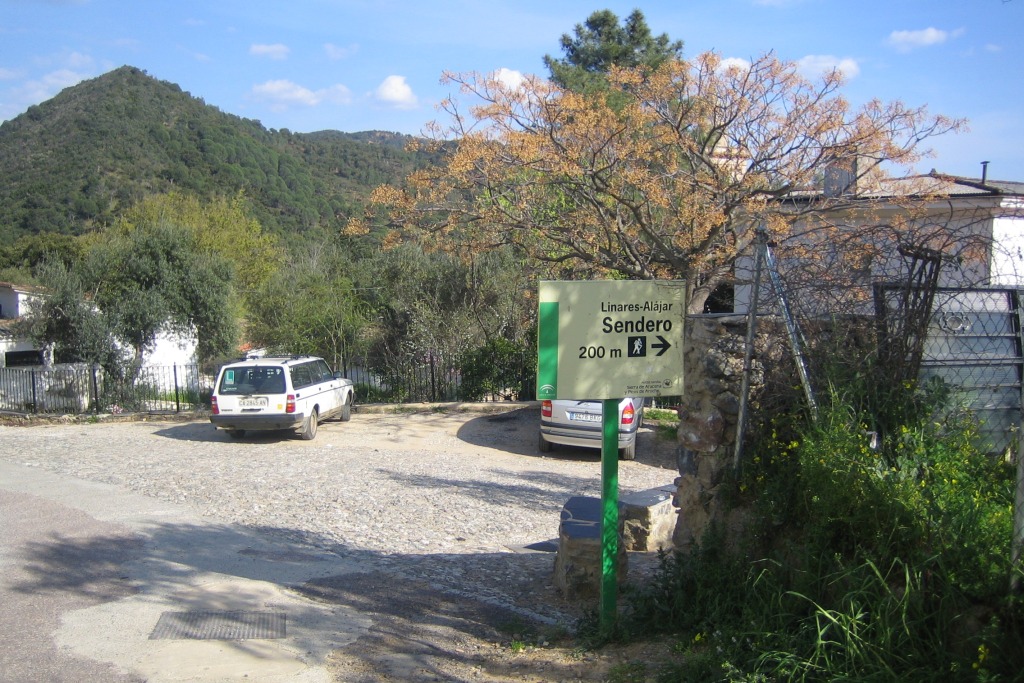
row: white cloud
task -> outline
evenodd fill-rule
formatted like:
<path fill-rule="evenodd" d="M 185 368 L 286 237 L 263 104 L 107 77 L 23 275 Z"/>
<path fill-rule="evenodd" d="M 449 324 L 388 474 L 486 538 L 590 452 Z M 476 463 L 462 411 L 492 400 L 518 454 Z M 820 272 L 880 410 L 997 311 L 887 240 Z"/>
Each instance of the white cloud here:
<path fill-rule="evenodd" d="M 79 52 L 71 52 L 66 58 L 66 63 L 69 68 L 74 69 L 91 69 L 94 67 L 95 61 L 91 56 L 83 54 Z"/>
<path fill-rule="evenodd" d="M 749 70 L 751 66 L 750 61 L 741 58 L 729 57 L 721 60 L 717 70 L 720 73 L 724 73 L 732 70 L 736 70 L 740 72 L 745 72 Z"/>
<path fill-rule="evenodd" d="M 351 103 L 351 93 L 346 86 L 338 84 L 325 89 L 313 90 L 287 80 L 272 80 L 253 86 L 251 93 L 255 99 L 269 104 L 273 111 L 282 111 L 292 106 L 314 107 L 324 103 L 329 103 L 342 105 Z"/>
<path fill-rule="evenodd" d="M 851 58 L 841 58 L 830 55 L 809 55 L 797 60 L 797 69 L 804 76 L 808 78 L 815 78 L 830 73 L 834 70 L 840 71 L 846 79 L 851 79 L 859 75 L 860 68 L 856 60 Z"/>
<path fill-rule="evenodd" d="M 501 83 L 506 87 L 512 90 L 520 88 L 526 80 L 524 75 L 521 72 L 503 67 L 493 73 L 493 78 Z"/>
<path fill-rule="evenodd" d="M 70 69 L 59 69 L 44 75 L 41 79 L 26 81 L 19 90 L 21 94 L 20 99 L 33 103 L 41 102 L 48 99 L 67 87 L 73 86 L 85 79 L 89 75 Z"/>
<path fill-rule="evenodd" d="M 323 47 L 329 59 L 336 61 L 348 58 L 358 51 L 358 44 L 352 44 L 348 46 L 339 46 L 332 43 L 326 43 Z"/>
<path fill-rule="evenodd" d="M 17 85 L 13 85 L 6 92 L 5 101 L 0 102 L 0 121 L 6 120 L 19 114 L 31 106 L 49 99 L 65 88 L 75 85 L 91 75 L 69 69 L 58 69 L 45 74 L 40 78 L 25 81 Z M 0 79 L 11 80 L 19 78 L 23 74 L 10 70 L 0 70 Z"/>
<path fill-rule="evenodd" d="M 941 44 L 964 33 L 964 29 L 957 29 L 953 31 L 947 31 L 931 27 L 921 30 L 911 30 L 893 31 L 888 38 L 889 45 L 901 52 L 908 52 L 918 48 Z"/>
<path fill-rule="evenodd" d="M 374 93 L 375 98 L 386 105 L 401 109 L 410 109 L 416 107 L 418 103 L 417 98 L 403 76 L 390 75 L 378 86 Z"/>
<path fill-rule="evenodd" d="M 0 67 L 0 80 L 13 80 L 21 77 L 22 73 L 16 70 Z"/>
<path fill-rule="evenodd" d="M 287 58 L 290 50 L 286 45 L 278 43 L 276 44 L 254 44 L 250 46 L 249 53 L 254 56 L 265 57 L 276 60 L 282 60 Z"/>

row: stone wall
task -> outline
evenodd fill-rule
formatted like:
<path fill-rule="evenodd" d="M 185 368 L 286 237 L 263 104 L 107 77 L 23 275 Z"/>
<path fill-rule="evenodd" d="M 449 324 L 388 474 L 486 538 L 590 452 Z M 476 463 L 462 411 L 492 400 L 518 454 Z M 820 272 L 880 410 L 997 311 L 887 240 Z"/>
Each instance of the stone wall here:
<path fill-rule="evenodd" d="M 733 467 L 744 367 L 747 326 L 747 317 L 740 315 L 696 315 L 687 318 L 685 358 L 685 396 L 679 409 L 679 476 L 676 480 L 675 504 L 679 515 L 673 538 L 674 547 L 683 551 L 701 538 L 711 523 L 741 524 L 741 516 L 726 510 L 722 504 L 722 487 Z M 778 358 L 786 349 L 780 336 L 771 332 L 778 327 L 773 322 L 759 319 L 750 382 L 752 396 L 756 397 L 765 380 L 765 360 Z M 756 405 L 755 399 L 748 406 L 748 415 Z"/>

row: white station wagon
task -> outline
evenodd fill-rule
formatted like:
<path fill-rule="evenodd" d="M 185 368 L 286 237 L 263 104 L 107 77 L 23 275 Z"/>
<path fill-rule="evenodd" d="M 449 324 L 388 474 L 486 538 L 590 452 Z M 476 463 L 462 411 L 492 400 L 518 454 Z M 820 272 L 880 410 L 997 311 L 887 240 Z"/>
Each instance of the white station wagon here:
<path fill-rule="evenodd" d="M 216 427 L 224 429 L 231 437 L 242 438 L 248 430 L 296 430 L 304 440 L 314 439 L 320 421 L 335 417 L 347 422 L 350 418 L 354 395 L 353 382 L 334 372 L 322 358 L 310 356 L 275 357 L 254 358 L 227 364 L 221 368 L 213 391 L 210 420 Z"/>

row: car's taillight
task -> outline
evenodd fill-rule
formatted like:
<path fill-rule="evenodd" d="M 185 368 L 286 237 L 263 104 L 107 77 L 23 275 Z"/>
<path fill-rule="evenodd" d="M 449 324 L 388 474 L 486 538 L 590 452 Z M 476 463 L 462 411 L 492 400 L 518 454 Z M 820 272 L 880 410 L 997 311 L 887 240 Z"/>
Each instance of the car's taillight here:
<path fill-rule="evenodd" d="M 635 413 L 632 402 L 623 409 L 621 420 L 621 425 L 631 425 L 634 420 Z"/>
<path fill-rule="evenodd" d="M 219 415 L 219 410 L 218 401 L 216 396 L 211 396 L 211 413 L 214 415 Z"/>
<path fill-rule="evenodd" d="M 541 404 L 542 416 L 548 418 L 552 417 L 552 402 L 549 400 L 543 400 Z"/>
<path fill-rule="evenodd" d="M 290 414 L 296 412 L 296 406 L 295 395 L 287 395 L 285 412 Z"/>

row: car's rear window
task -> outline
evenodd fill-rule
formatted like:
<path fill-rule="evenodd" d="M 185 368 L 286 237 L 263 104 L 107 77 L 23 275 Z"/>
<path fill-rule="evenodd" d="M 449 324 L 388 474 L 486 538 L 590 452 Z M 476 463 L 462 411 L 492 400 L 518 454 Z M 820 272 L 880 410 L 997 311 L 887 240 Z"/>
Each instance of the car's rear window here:
<path fill-rule="evenodd" d="M 283 369 L 276 366 L 246 366 L 225 369 L 221 377 L 218 393 L 224 395 L 277 394 L 285 393 L 285 381 Z"/>

